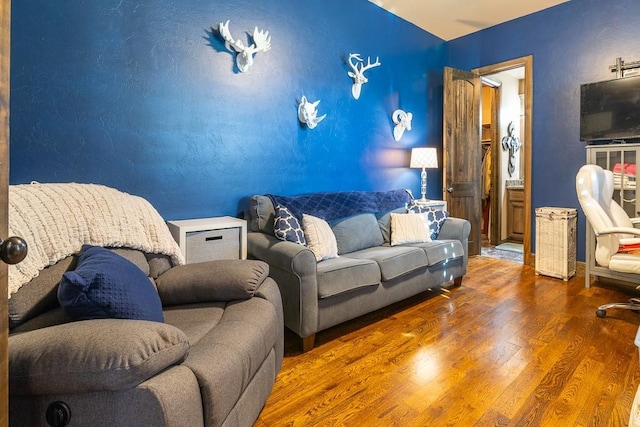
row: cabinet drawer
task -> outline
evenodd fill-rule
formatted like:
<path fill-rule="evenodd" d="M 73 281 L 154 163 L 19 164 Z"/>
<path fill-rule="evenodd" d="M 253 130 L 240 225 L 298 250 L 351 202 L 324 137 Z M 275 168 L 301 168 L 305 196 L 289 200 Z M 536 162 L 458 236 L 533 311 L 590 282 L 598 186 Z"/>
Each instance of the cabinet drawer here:
<path fill-rule="evenodd" d="M 240 228 L 229 228 L 227 229 L 221 229 L 197 231 L 186 233 L 185 252 L 186 263 L 192 263 L 201 262 L 219 259 L 240 259 Z"/>

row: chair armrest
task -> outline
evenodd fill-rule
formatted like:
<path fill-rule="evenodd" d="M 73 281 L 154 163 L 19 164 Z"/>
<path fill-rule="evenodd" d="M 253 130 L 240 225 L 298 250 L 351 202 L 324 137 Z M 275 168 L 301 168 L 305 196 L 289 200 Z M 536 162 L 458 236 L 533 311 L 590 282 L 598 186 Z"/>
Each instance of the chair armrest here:
<path fill-rule="evenodd" d="M 184 360 L 189 350 L 189 343 L 185 334 L 173 326 L 159 322 L 118 319 L 98 319 L 67 323 L 11 335 L 9 339 L 9 386 L 12 394 L 27 395 L 62 394 L 74 394 L 109 390 L 114 391 L 132 388 L 167 368 Z"/>
<path fill-rule="evenodd" d="M 614 234 L 628 234 L 638 236 L 640 236 L 640 229 L 638 229 L 631 227 L 612 227 L 594 234 L 597 237 L 605 235 Z"/>
<path fill-rule="evenodd" d="M 171 268 L 159 277 L 156 281 L 158 292 L 163 305 L 172 305 L 216 301 L 228 301 L 252 298 L 259 287 L 269 275 L 269 266 L 264 262 L 252 260 L 217 260 L 183 265 Z"/>

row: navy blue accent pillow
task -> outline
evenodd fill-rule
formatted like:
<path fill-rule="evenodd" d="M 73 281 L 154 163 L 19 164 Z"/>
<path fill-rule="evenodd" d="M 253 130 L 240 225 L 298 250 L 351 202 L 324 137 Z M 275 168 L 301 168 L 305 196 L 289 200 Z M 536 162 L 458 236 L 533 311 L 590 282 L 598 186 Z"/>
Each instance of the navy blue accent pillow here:
<path fill-rule="evenodd" d="M 290 241 L 305 246 L 307 245 L 303 230 L 298 219 L 292 214 L 288 208 L 280 205 L 275 206 L 274 232 L 275 236 L 281 240 Z"/>
<path fill-rule="evenodd" d="M 141 269 L 131 262 L 110 250 L 96 246 L 84 245 L 77 259 L 77 266 L 75 270 L 64 273 L 57 292 L 58 300 L 65 312 L 75 320 L 83 320 L 109 318 L 146 320 L 163 322 L 162 303 L 154 286 Z"/>

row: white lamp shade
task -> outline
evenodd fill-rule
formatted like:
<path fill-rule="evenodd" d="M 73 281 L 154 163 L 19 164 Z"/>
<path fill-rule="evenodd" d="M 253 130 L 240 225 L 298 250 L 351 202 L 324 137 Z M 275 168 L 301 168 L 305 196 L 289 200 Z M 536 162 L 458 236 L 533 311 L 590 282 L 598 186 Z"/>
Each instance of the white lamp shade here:
<path fill-rule="evenodd" d="M 413 148 L 411 152 L 410 168 L 438 168 L 438 164 L 437 153 L 436 148 L 423 147 L 419 148 Z"/>

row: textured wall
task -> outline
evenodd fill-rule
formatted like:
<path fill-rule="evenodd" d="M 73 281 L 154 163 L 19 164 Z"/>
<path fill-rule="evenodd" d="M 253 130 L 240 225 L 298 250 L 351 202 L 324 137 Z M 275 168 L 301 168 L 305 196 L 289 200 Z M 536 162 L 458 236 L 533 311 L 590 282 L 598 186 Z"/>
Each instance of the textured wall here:
<path fill-rule="evenodd" d="M 640 2 L 633 0 L 577 0 L 449 42 L 445 43 L 363 0 L 336 2 L 283 0 L 208 2 L 198 0 L 139 2 L 120 0 L 65 1 L 26 0 L 13 3 L 11 85 L 11 182 L 99 182 L 148 198 L 167 219 L 236 214 L 243 209 L 248 195 L 266 192 L 292 194 L 319 190 L 411 188 L 419 192 L 419 172 L 408 169 L 407 151 L 415 145 L 441 146 L 442 65 L 468 69 L 532 54 L 534 71 L 533 150 L 533 208 L 540 206 L 578 207 L 573 178 L 585 159 L 584 144 L 579 141 L 579 84 L 613 77 L 608 68 L 619 56 L 628 61 L 640 60 L 640 44 L 633 35 L 640 24 Z M 273 49 L 256 55 L 254 68 L 242 75 L 234 69 L 233 58 L 216 36 L 210 37 L 211 27 L 228 18 L 236 38 L 257 25 L 271 32 Z M 357 102 L 351 96 L 345 56 L 350 52 L 379 56 L 383 65 L 368 72 L 370 79 Z M 329 116 L 314 130 L 303 129 L 296 120 L 296 104 L 302 95 L 320 101 L 319 110 Z M 397 144 L 392 137 L 391 111 L 399 107 L 414 113 L 413 129 Z M 429 173 L 429 197 L 440 197 L 440 173 Z M 584 216 L 579 217 L 578 259 L 584 259 Z"/>
<path fill-rule="evenodd" d="M 444 42 L 364 0 L 333 1 L 309 0 L 228 1 L 176 0 L 137 1 L 97 0 L 54 2 L 47 0 L 25 0 L 13 3 L 11 82 L 11 183 L 40 182 L 88 182 L 105 184 L 149 199 L 167 219 L 239 214 L 246 204 L 246 196 L 257 193 L 293 194 L 322 190 L 363 190 L 408 187 L 419 193 L 419 171 L 408 169 L 408 150 L 415 145 L 441 146 L 442 98 L 442 69 L 445 58 Z M 256 55 L 254 67 L 245 74 L 238 73 L 230 54 L 211 27 L 229 19 L 233 36 L 244 41 L 254 26 L 270 31 L 273 49 Z M 367 71 L 368 81 L 359 100 L 352 99 L 345 61 L 349 51 L 380 57 L 383 66 Z M 303 94 L 312 101 L 320 99 L 319 112 L 329 116 L 313 130 L 304 129 L 297 120 L 297 103 Z M 398 143 L 393 140 L 391 112 L 399 107 L 414 114 L 413 129 Z M 440 173 L 429 173 L 429 197 L 441 197 Z"/>
<path fill-rule="evenodd" d="M 456 68 L 470 69 L 528 55 L 533 55 L 533 147 L 532 218 L 536 219 L 533 208 L 544 206 L 576 207 L 579 211 L 578 230 L 578 260 L 584 260 L 585 237 L 585 220 L 578 203 L 575 188 L 575 175 L 586 159 L 585 144 L 579 140 L 579 122 L 580 84 L 614 78 L 608 67 L 614 64 L 618 56 L 629 62 L 640 60 L 640 43 L 636 35 L 640 20 L 640 2 L 636 0 L 574 0 L 549 9 L 447 43 L 448 63 Z M 535 229 L 532 236 L 535 242 Z"/>

